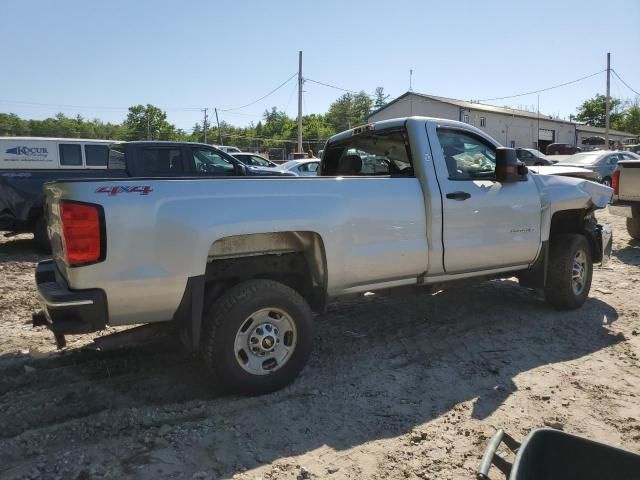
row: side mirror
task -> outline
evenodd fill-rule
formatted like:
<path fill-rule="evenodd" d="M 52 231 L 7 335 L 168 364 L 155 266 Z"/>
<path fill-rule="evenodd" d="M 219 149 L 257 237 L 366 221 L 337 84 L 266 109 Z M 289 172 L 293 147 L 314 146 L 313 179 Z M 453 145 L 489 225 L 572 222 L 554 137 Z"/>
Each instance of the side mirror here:
<path fill-rule="evenodd" d="M 508 183 L 520 181 L 526 179 L 528 169 L 523 165 L 519 163 L 515 149 L 502 147 L 496 149 L 496 166 L 495 170 L 496 180 L 502 183 Z"/>

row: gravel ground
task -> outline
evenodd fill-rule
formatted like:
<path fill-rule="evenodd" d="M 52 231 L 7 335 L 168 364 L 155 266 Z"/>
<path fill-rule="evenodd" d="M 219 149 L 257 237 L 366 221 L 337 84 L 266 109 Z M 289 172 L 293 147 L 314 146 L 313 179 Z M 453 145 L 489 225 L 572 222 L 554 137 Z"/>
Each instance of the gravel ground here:
<path fill-rule="evenodd" d="M 500 426 L 519 439 L 538 426 L 552 426 L 640 453 L 640 244 L 629 240 L 622 219 L 603 212 L 600 219 L 615 230 L 614 257 L 610 267 L 595 271 L 591 296 L 583 308 L 574 312 L 556 312 L 545 305 L 538 294 L 520 288 L 513 280 L 495 281 L 430 295 L 384 298 L 373 297 L 333 306 L 318 319 L 315 348 L 310 363 L 296 383 L 274 394 L 252 398 L 225 397 L 205 374 L 197 360 L 181 351 L 173 342 L 157 340 L 142 347 L 100 353 L 87 348 L 93 336 L 71 337 L 67 348 L 59 353 L 48 330 L 30 327 L 31 311 L 38 309 L 33 280 L 34 265 L 39 259 L 26 235 L 0 240 L 0 478 L 187 478 L 274 479 L 278 478 L 425 479 L 472 478 L 487 440 Z"/>

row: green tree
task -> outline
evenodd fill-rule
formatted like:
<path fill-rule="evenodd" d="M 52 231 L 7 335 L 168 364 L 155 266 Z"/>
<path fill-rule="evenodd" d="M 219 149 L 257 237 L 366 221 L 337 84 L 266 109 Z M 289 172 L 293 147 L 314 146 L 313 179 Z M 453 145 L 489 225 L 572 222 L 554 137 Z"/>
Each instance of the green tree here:
<path fill-rule="evenodd" d="M 598 94 L 596 96 L 583 102 L 583 103 L 577 110 L 576 120 L 580 122 L 585 122 L 587 125 L 605 128 L 606 106 L 606 96 Z M 614 128 L 622 118 L 622 114 L 618 110 L 622 104 L 621 99 L 611 98 L 610 103 L 610 124 L 611 128 Z"/>
<path fill-rule="evenodd" d="M 616 128 L 617 128 L 623 131 L 635 134 L 640 135 L 640 97 L 636 97 L 633 103 L 628 106 L 622 113 L 622 118 L 618 123 Z"/>
<path fill-rule="evenodd" d="M 159 108 L 149 104 L 145 105 L 141 104 L 129 107 L 129 112 L 124 123 L 128 140 L 142 140 L 146 139 L 153 140 L 171 140 L 175 138 L 176 134 L 175 127 L 167 121 L 167 114 Z"/>
<path fill-rule="evenodd" d="M 364 123 L 367 115 L 370 111 L 373 103 L 370 97 L 363 91 L 356 94 L 346 93 L 331 104 L 325 117 L 327 124 L 337 132 L 349 129 Z"/>
<path fill-rule="evenodd" d="M 378 109 L 384 107 L 387 103 L 387 101 L 390 96 L 390 95 L 384 93 L 384 88 L 382 87 L 377 87 L 375 91 L 375 99 L 373 105 L 373 109 Z"/>

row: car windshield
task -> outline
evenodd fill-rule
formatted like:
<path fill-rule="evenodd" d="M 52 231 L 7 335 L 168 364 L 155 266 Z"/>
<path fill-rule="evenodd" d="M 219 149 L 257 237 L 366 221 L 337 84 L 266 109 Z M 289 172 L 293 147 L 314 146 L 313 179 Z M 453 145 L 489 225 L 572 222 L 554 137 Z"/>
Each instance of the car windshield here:
<path fill-rule="evenodd" d="M 523 149 L 529 152 L 535 156 L 539 158 L 546 159 L 546 155 L 539 151 L 534 149 Z"/>
<path fill-rule="evenodd" d="M 280 168 L 283 169 L 289 169 L 301 163 L 299 160 L 291 160 L 280 165 Z"/>
<path fill-rule="evenodd" d="M 593 164 L 597 162 L 601 158 L 602 154 L 600 153 L 578 153 L 573 155 L 572 155 L 563 160 L 563 163 L 573 163 L 587 165 Z"/>
<path fill-rule="evenodd" d="M 255 155 L 249 155 L 247 156 L 242 156 L 241 155 L 240 160 L 244 162 L 246 159 L 246 163 L 256 166 L 268 167 L 271 166 L 271 162 L 259 156 Z"/>

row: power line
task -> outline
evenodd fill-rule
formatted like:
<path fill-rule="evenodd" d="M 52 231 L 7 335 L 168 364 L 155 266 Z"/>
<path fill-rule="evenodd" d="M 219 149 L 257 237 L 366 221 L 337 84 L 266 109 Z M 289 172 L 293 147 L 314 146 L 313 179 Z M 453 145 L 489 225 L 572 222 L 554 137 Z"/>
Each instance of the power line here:
<path fill-rule="evenodd" d="M 493 101 L 514 98 L 539 93 L 550 90 L 573 84 L 600 74 L 606 71 L 606 69 L 602 70 L 594 73 L 571 81 L 549 87 L 538 90 L 507 96 L 475 100 L 473 101 L 478 102 Z"/>
<path fill-rule="evenodd" d="M 338 90 L 353 94 L 359 94 L 363 92 L 359 92 L 347 89 L 330 84 L 322 82 L 308 78 L 303 79 L 307 81 Z M 366 96 L 373 98 L 375 98 L 375 95 L 370 95 L 365 93 Z"/>
<path fill-rule="evenodd" d="M 227 109 L 218 109 L 219 111 L 224 112 L 228 112 L 228 111 L 241 109 L 255 104 L 266 98 L 284 86 L 295 77 L 299 74 L 296 72 L 274 89 L 269 92 L 256 100 L 241 106 Z"/>
<path fill-rule="evenodd" d="M 640 93 L 628 85 L 617 73 L 614 69 L 611 69 L 611 70 L 618 79 L 628 88 L 637 95 L 639 95 L 640 97 Z"/>

